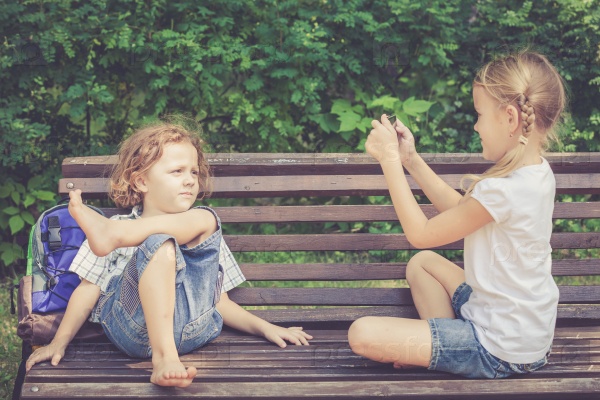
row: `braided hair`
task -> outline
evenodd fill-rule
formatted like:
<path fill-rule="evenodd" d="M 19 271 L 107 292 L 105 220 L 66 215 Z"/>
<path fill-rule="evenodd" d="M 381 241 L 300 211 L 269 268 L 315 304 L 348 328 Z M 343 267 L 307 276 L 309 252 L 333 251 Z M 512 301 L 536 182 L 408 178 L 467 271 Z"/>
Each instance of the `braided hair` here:
<path fill-rule="evenodd" d="M 557 140 L 555 129 L 566 106 L 565 86 L 561 77 L 554 66 L 550 63 L 546 57 L 538 53 L 525 50 L 520 52 L 504 56 L 496 59 L 483 66 L 478 72 L 474 80 L 474 85 L 479 85 L 502 106 L 514 105 L 520 111 L 519 116 L 522 129 L 519 139 L 520 144 L 508 152 L 493 166 L 481 175 L 468 175 L 462 178 L 471 182 L 465 193 L 470 193 L 478 181 L 488 177 L 505 177 L 521 165 L 530 136 L 534 131 L 541 136 L 542 151 L 547 148 L 549 140 Z"/>

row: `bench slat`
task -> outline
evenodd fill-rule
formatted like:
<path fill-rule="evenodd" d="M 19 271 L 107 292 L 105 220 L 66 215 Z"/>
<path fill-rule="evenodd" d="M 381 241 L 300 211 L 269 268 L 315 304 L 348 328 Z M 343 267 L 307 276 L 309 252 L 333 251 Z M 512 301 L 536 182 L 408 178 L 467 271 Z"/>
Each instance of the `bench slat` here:
<path fill-rule="evenodd" d="M 413 301 L 409 288 L 330 288 L 326 287 L 294 288 L 256 288 L 238 287 L 228 292 L 230 298 L 241 305 L 254 306 L 276 305 L 321 306 L 377 306 L 412 305 Z M 559 285 L 560 296 L 559 301 L 563 303 L 572 303 L 583 302 L 587 303 L 600 302 L 600 286 L 577 286 Z"/>
<path fill-rule="evenodd" d="M 419 318 L 418 314 L 413 306 L 387 306 L 367 307 L 359 308 L 355 307 L 337 308 L 319 308 L 317 313 L 315 310 L 291 309 L 252 310 L 251 312 L 264 319 L 277 323 L 286 323 L 290 322 L 299 323 L 305 323 L 316 322 L 324 324 L 338 322 L 353 321 L 361 317 L 368 316 L 380 316 L 404 318 Z M 583 304 L 559 304 L 558 309 L 558 319 L 593 320 L 600 319 L 600 311 L 597 305 Z"/>
<path fill-rule="evenodd" d="M 349 153 L 308 153 L 304 154 L 268 153 L 216 153 L 207 155 L 208 160 L 216 176 L 232 176 L 252 174 L 257 175 L 297 175 L 298 170 L 307 175 L 318 174 L 338 175 L 347 174 L 381 174 L 381 169 L 377 161 L 367 154 Z M 424 153 L 420 155 L 436 173 L 481 173 L 493 165 L 482 158 L 480 153 L 455 153 L 433 154 Z M 117 160 L 117 155 L 68 158 L 64 159 L 62 165 L 62 176 L 67 177 L 106 177 Z M 547 153 L 545 157 L 552 167 L 554 173 L 600 172 L 600 157 L 598 153 Z"/>
<path fill-rule="evenodd" d="M 397 222 L 398 218 L 392 205 L 328 205 L 326 206 L 249 206 L 213 207 L 223 223 L 290 223 L 313 222 Z M 591 218 L 600 218 L 600 204 L 593 202 L 574 202 L 570 203 L 555 203 L 553 219 Z M 430 218 L 438 214 L 433 205 L 424 203 L 421 208 L 427 217 Z M 118 214 L 129 214 L 129 210 L 114 208 L 102 208 L 108 217 Z"/>
<path fill-rule="evenodd" d="M 266 251 L 270 252 L 283 251 L 357 251 L 380 250 L 418 250 L 409 243 L 404 234 L 372 234 L 368 233 L 354 234 L 300 234 L 278 235 L 224 235 L 226 241 L 231 250 L 237 252 L 257 252 Z M 581 233 L 553 233 L 551 239 L 551 245 L 553 249 L 583 249 L 600 248 L 600 232 L 585 232 Z M 456 242 L 437 247 L 435 249 L 454 250 L 463 250 L 463 240 Z"/>
<path fill-rule="evenodd" d="M 363 280 L 387 280 L 406 279 L 406 263 L 370 263 L 366 264 L 356 263 L 325 263 L 303 264 L 262 264 L 242 263 L 240 266 L 245 277 L 250 281 L 340 281 Z M 552 275 L 557 276 L 577 276 L 600 275 L 600 259 L 565 259 L 552 261 Z M 457 261 L 456 264 L 463 267 L 463 261 Z"/>
<path fill-rule="evenodd" d="M 325 175 L 321 176 L 301 175 L 292 176 L 258 176 L 222 177 L 213 179 L 213 198 L 241 198 L 307 196 L 368 195 L 388 195 L 389 191 L 383 175 Z M 557 193 L 600 193 L 600 174 L 584 173 L 577 174 L 562 174 L 556 175 Z M 104 178 L 61 178 L 58 191 L 62 195 L 66 195 L 70 189 L 81 189 L 85 198 L 101 198 L 107 196 L 108 180 Z M 439 176 L 454 189 L 459 190 L 462 174 L 448 174 Z M 412 177 L 408 176 L 407 179 L 412 190 L 416 193 L 422 193 Z M 290 186 L 290 179 L 295 183 Z"/>
<path fill-rule="evenodd" d="M 464 398 L 464 389 L 468 386 L 470 395 L 484 394 L 489 398 L 492 394 L 506 398 L 506 393 L 522 394 L 533 393 L 542 396 L 557 394 L 562 396 L 591 394 L 600 391 L 600 377 L 578 378 L 515 379 L 509 380 L 427 380 L 392 382 L 381 381 L 339 382 L 297 382 L 293 381 L 285 383 L 285 393 L 288 398 L 303 397 L 326 398 L 345 397 L 345 393 L 357 397 L 371 398 L 381 396 L 393 396 L 397 398 L 408 398 L 420 393 L 431 395 L 453 396 L 457 398 Z M 37 384 L 37 391 L 29 398 L 62 399 L 78 397 L 83 393 L 90 397 L 105 396 L 110 392 L 110 397 L 129 399 L 167 396 L 171 398 L 188 398 L 192 392 L 196 398 L 223 398 L 242 399 L 252 397 L 274 398 L 278 396 L 282 388 L 280 382 L 241 382 L 234 385 L 229 383 L 213 382 L 208 385 L 198 379 L 185 390 L 174 391 L 145 383 L 70 383 L 66 386 L 41 383 Z M 31 392 L 32 384 L 26 383 L 23 388 L 24 392 Z"/>

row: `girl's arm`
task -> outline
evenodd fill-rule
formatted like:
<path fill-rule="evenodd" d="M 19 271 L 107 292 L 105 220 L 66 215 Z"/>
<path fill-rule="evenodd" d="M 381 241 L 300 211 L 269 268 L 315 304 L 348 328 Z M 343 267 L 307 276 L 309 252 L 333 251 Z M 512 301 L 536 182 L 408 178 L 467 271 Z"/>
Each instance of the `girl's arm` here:
<path fill-rule="evenodd" d="M 396 120 L 394 127 L 398 137 L 400 155 L 402 164 L 414 179 L 424 192 L 427 197 L 438 211 L 442 212 L 457 205 L 462 197 L 458 192 L 440 178 L 425 162 L 416 151 L 414 143 L 414 137 L 412 133 L 400 120 Z"/>
<path fill-rule="evenodd" d="M 378 121 L 373 121 L 373 127 L 366 144 L 367 151 L 380 162 L 386 180 L 395 210 L 407 238 L 412 245 L 418 248 L 424 248 L 435 247 L 454 242 L 465 237 L 493 220 L 488 211 L 477 201 L 468 197 L 453 207 L 447 209 L 431 219 L 427 218 L 416 201 L 408 184 L 403 170 L 400 153 L 398 149 L 398 139 L 390 123 L 385 118 L 386 127 Z"/>
<path fill-rule="evenodd" d="M 81 283 L 73 292 L 69 300 L 64 316 L 52 341 L 49 345 L 36 349 L 30 356 L 26 363 L 26 371 L 28 371 L 37 363 L 48 360 L 51 360 L 52 365 L 57 365 L 64 355 L 65 349 L 87 319 L 100 296 L 100 288 L 86 280 L 82 279 Z"/>
<path fill-rule="evenodd" d="M 410 168 L 406 167 L 407 170 L 421 188 L 426 196 L 438 211 L 442 212 L 458 205 L 463 196 L 455 190 L 437 175 L 426 163 L 420 156 L 417 156 Z"/>
<path fill-rule="evenodd" d="M 250 313 L 231 300 L 226 293 L 222 293 L 220 300 L 216 306 L 223 319 L 224 324 L 235 329 L 258 336 L 261 336 L 283 348 L 286 347 L 286 340 L 296 345 L 308 345 L 307 339 L 312 339 L 312 336 L 302 331 L 302 327 L 296 327 L 284 328 L 270 323 Z"/>

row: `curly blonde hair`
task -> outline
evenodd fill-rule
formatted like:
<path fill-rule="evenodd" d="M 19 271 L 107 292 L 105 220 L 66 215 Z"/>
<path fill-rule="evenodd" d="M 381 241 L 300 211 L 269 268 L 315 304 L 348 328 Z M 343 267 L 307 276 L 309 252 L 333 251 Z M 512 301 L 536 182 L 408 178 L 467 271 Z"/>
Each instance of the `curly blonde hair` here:
<path fill-rule="evenodd" d="M 161 121 L 146 126 L 138 130 L 121 144 L 118 154 L 118 161 L 113 168 L 110 179 L 109 195 L 118 207 L 129 208 L 141 203 L 143 199 L 143 193 L 135 186 L 136 179 L 145 173 L 161 158 L 166 145 L 172 143 L 190 143 L 196 148 L 198 155 L 199 179 L 201 198 L 210 195 L 211 189 L 210 168 L 203 150 L 205 143 L 196 132 L 188 129 L 181 124 Z"/>
<path fill-rule="evenodd" d="M 535 125 L 542 136 L 542 151 L 546 149 L 550 139 L 557 142 L 558 138 L 555 131 L 567 102 L 564 82 L 554 66 L 541 54 L 527 50 L 523 50 L 519 52 L 500 57 L 483 66 L 476 75 L 473 84 L 483 87 L 489 95 L 497 101 L 500 106 L 514 105 L 520 111 L 519 115 L 523 130 L 519 139 L 520 144 L 508 152 L 493 166 L 481 175 L 466 175 L 461 181 L 461 186 L 466 179 L 471 182 L 466 190 L 467 194 L 471 192 L 478 181 L 490 177 L 505 177 L 518 168 L 525 154 L 525 147 L 528 143 L 528 138 Z"/>

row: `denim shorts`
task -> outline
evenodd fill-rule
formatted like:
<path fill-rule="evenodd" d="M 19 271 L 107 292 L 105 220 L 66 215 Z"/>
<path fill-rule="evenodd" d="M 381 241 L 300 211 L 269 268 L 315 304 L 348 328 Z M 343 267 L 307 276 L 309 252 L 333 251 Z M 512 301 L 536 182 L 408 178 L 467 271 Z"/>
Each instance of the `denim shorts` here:
<path fill-rule="evenodd" d="M 175 243 L 176 255 L 175 267 L 176 271 L 176 297 L 173 328 L 175 343 L 180 354 L 185 354 L 208 343 L 221 333 L 223 319 L 216 309 L 220 296 L 223 277 L 223 270 L 219 263 L 219 253 L 222 236 L 220 220 L 213 211 L 205 207 L 201 207 L 214 213 L 219 228 L 209 238 L 191 249 L 184 245 L 180 246 L 172 236 L 164 234 L 151 235 L 140 245 L 121 276 L 112 278 L 105 293 L 99 301 L 100 312 L 100 321 L 107 336 L 120 350 L 132 357 L 147 358 L 153 356 L 138 290 L 139 279 L 153 256 L 166 241 L 171 240 Z"/>
<path fill-rule="evenodd" d="M 472 292 L 472 288 L 463 282 L 455 292 L 452 298 L 452 305 L 457 319 L 437 318 L 428 320 L 432 336 L 432 355 L 429 367 L 430 370 L 444 371 L 470 378 L 504 378 L 516 374 L 528 373 L 538 369 L 547 364 L 548 354 L 542 359 L 530 364 L 515 364 L 504 361 L 490 354 L 480 343 L 472 322 L 463 318 L 460 311 L 462 306 L 467 302 Z"/>

